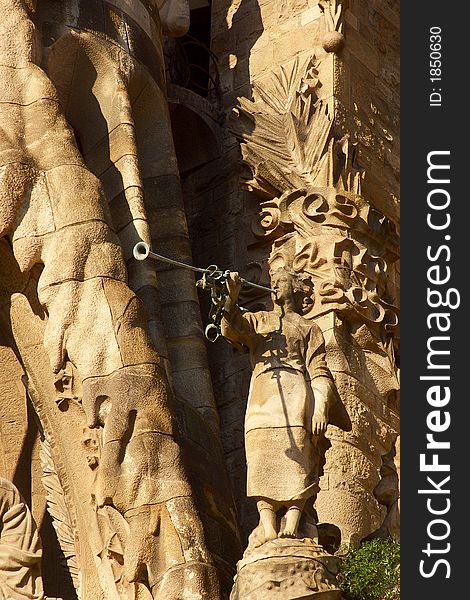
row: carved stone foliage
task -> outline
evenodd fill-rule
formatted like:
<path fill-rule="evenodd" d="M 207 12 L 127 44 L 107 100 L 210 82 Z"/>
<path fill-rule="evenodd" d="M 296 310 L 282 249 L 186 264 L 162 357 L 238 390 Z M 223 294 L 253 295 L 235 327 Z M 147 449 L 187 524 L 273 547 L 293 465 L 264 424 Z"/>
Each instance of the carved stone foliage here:
<path fill-rule="evenodd" d="M 265 198 L 273 198 L 287 191 L 303 188 L 333 186 L 343 190 L 359 193 L 363 171 L 356 163 L 355 151 L 347 136 L 337 139 L 334 135 L 334 109 L 333 84 L 331 78 L 332 57 L 320 48 L 307 57 L 298 56 L 290 63 L 281 67 L 261 83 L 253 82 L 253 100 L 240 97 L 231 122 L 232 131 L 241 143 L 241 152 L 248 169 L 244 182 L 246 188 Z"/>
<path fill-rule="evenodd" d="M 355 148 L 347 136 L 335 139 L 333 101 L 321 97 L 321 72 L 326 60 L 320 56 L 301 59 L 297 57 L 289 67 L 283 67 L 262 85 L 254 84 L 254 101 L 240 97 L 237 117 L 233 119 L 233 131 L 240 140 L 243 159 L 251 174 L 244 179 L 244 187 L 265 199 L 260 204 L 260 211 L 252 225 L 253 235 L 265 249 L 271 243 L 269 265 L 272 270 L 284 264 L 296 272 L 309 274 L 316 283 L 316 299 L 307 312 L 310 317 L 317 317 L 332 310 L 346 317 L 356 313 L 360 321 L 381 326 L 389 333 L 397 324 L 397 310 L 387 299 L 387 282 L 390 266 L 398 257 L 398 238 L 395 225 L 371 206 L 360 194 L 364 172 L 356 162 Z"/>
<path fill-rule="evenodd" d="M 71 513 L 68 509 L 66 501 L 65 494 L 56 466 L 52 457 L 52 451 L 51 446 L 47 439 L 41 439 L 40 457 L 43 474 L 42 480 L 46 493 L 47 506 L 57 537 L 58 542 L 63 555 L 62 562 L 62 566 L 69 574 L 78 597 L 81 598 L 80 579 L 80 567 L 77 555 L 76 541 L 77 535 L 77 525 Z"/>
<path fill-rule="evenodd" d="M 354 318 L 390 333 L 397 324 L 397 308 L 387 301 L 387 281 L 390 264 L 397 259 L 397 234 L 392 223 L 376 211 L 359 195 L 345 191 L 339 192 L 333 187 L 302 189 L 284 193 L 281 197 L 261 203 L 260 219 L 253 228 L 255 236 L 259 239 L 267 238 L 273 240 L 269 263 L 272 271 L 284 264 L 296 272 L 310 275 L 315 284 L 315 299 L 307 311 L 307 316 L 314 318 L 333 310 L 343 318 Z"/>
<path fill-rule="evenodd" d="M 303 305 L 305 318 L 315 319 L 325 335 L 328 365 L 353 423 L 353 430 L 339 435 L 335 429 L 328 434 L 332 444 L 327 456 L 317 501 L 320 520 L 327 520 L 341 527 L 344 541 L 361 539 L 380 527 L 384 517 L 383 505 L 373 493 L 381 477 L 382 459 L 391 449 L 397 434 L 398 422 L 396 395 L 399 386 L 395 353 L 398 310 L 393 292 L 394 263 L 398 260 L 398 237 L 394 223 L 377 211 L 361 193 L 364 170 L 358 165 L 355 146 L 347 136 L 337 138 L 334 127 L 335 107 L 331 55 L 323 46 L 308 57 L 298 57 L 254 86 L 252 101 L 241 97 L 232 122 L 233 131 L 240 142 L 244 166 L 243 186 L 259 199 L 259 210 L 254 219 L 248 245 L 248 259 L 251 273 L 257 273 L 259 280 L 266 281 L 269 273 L 283 266 L 315 284 L 314 294 Z M 241 297 L 241 302 L 250 310 L 268 308 L 271 300 L 251 292 Z M 325 20 L 337 15 L 335 31 L 339 30 L 339 14 L 334 3 L 323 2 Z M 359 513 L 359 523 L 352 524 L 351 512 Z M 344 476 L 346 464 L 352 464 L 352 470 Z"/>

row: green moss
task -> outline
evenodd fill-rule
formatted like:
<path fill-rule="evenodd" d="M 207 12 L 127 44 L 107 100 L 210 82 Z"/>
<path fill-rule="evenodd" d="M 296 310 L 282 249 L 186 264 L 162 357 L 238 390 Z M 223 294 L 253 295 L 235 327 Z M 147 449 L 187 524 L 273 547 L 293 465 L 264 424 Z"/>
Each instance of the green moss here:
<path fill-rule="evenodd" d="M 375 539 L 364 543 L 358 548 L 348 548 L 338 578 L 345 600 L 399 600 L 399 565 L 400 547 L 399 543 L 391 539 L 383 540 Z"/>

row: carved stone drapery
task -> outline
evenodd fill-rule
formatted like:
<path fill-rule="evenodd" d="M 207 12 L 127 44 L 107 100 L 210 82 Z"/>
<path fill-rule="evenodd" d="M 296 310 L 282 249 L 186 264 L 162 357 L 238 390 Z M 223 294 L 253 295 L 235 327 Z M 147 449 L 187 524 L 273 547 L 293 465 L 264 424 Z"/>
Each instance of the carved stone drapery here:
<path fill-rule="evenodd" d="M 0 477 L 0 599 L 5 600 L 44 600 L 43 585 L 41 577 L 41 565 L 42 549 L 36 525 L 27 506 L 14 485 L 10 482 Z"/>

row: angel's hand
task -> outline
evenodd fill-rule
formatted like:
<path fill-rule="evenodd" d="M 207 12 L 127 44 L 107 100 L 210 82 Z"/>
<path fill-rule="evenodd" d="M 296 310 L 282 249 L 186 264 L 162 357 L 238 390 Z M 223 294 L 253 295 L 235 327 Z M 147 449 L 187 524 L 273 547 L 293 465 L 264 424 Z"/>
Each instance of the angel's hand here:
<path fill-rule="evenodd" d="M 238 272 L 231 272 L 229 276 L 226 281 L 226 283 L 230 299 L 235 304 L 237 300 L 242 286 L 242 282 Z"/>
<path fill-rule="evenodd" d="M 316 410 L 313 417 L 312 424 L 312 433 L 316 436 L 324 434 L 326 431 L 328 423 L 326 412 L 321 410 Z"/>

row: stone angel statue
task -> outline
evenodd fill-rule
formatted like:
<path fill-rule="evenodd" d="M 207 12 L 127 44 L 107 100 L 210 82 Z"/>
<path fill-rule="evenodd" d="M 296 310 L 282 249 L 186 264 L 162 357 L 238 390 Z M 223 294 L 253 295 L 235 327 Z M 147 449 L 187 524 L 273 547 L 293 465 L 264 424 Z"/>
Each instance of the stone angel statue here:
<path fill-rule="evenodd" d="M 325 360 L 325 345 L 322 332 L 316 323 L 303 317 L 301 313 L 303 300 L 312 293 L 312 283 L 304 281 L 296 274 L 282 266 L 272 274 L 273 306 L 272 311 L 243 312 L 236 304 L 241 285 L 238 273 L 231 273 L 227 283 L 229 292 L 221 325 L 222 335 L 230 341 L 244 346 L 249 350 L 253 369 L 245 420 L 245 443 L 247 466 L 247 495 L 256 499 L 262 528 L 262 543 L 278 537 L 297 537 L 300 519 L 307 502 L 313 500 L 318 490 L 319 470 L 318 440 L 326 431 L 329 423 L 346 430 L 351 430 L 351 424 Z"/>

